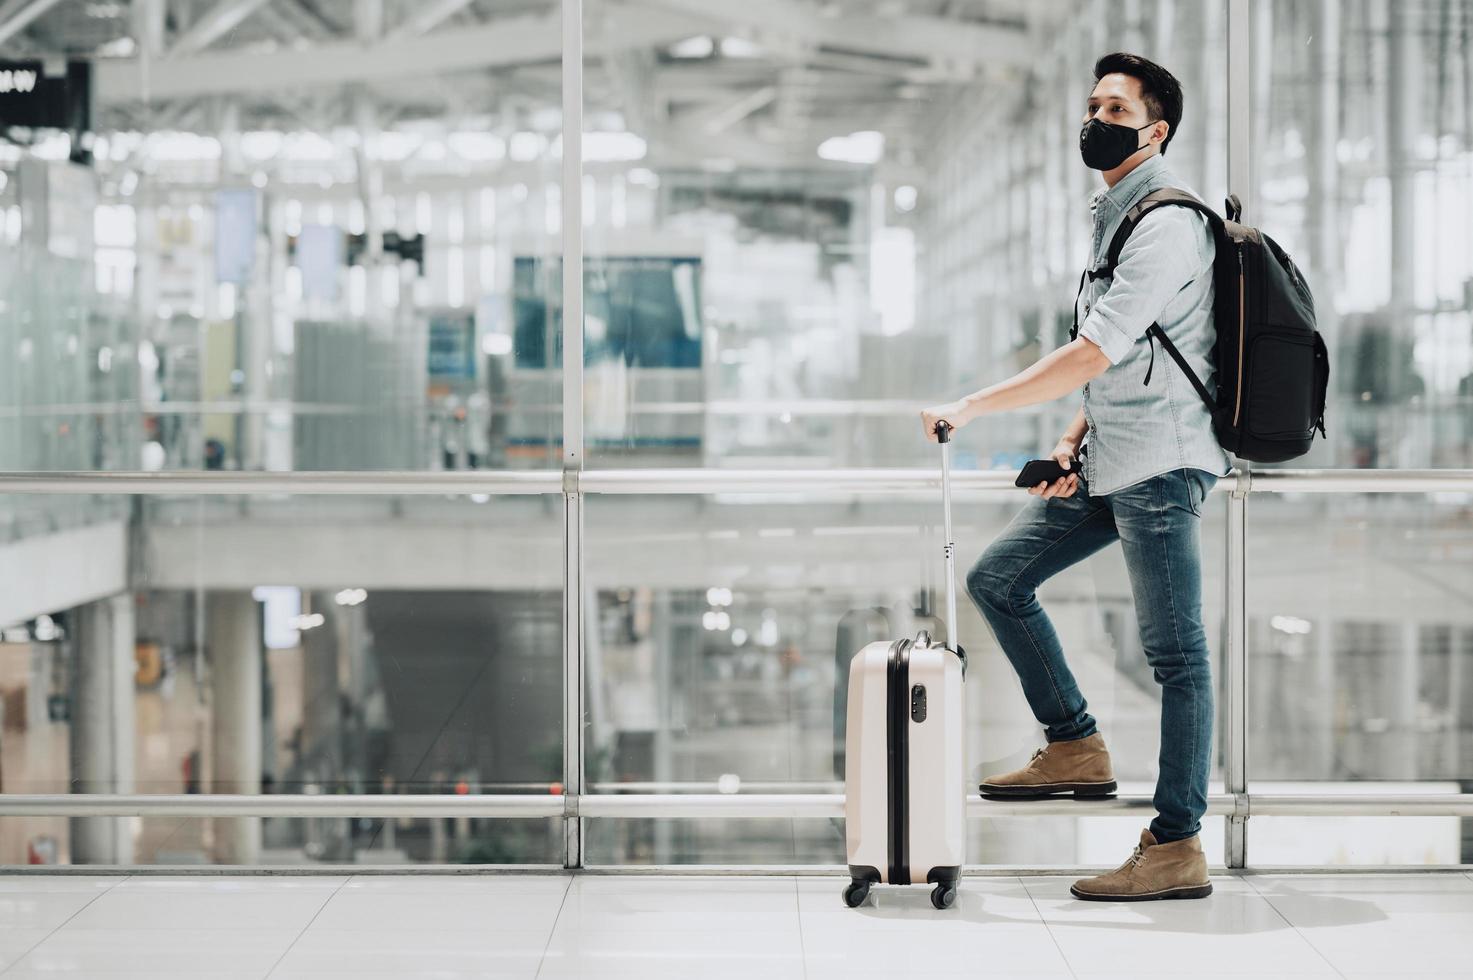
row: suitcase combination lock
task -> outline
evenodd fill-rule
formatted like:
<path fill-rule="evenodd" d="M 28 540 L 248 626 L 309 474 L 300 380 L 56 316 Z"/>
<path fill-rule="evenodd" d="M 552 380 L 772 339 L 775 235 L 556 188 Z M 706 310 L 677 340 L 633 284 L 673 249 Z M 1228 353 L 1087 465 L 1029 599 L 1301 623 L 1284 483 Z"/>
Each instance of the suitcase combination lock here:
<path fill-rule="evenodd" d="M 911 692 L 911 714 L 912 720 L 918 723 L 926 721 L 926 690 L 925 685 L 913 685 Z"/>

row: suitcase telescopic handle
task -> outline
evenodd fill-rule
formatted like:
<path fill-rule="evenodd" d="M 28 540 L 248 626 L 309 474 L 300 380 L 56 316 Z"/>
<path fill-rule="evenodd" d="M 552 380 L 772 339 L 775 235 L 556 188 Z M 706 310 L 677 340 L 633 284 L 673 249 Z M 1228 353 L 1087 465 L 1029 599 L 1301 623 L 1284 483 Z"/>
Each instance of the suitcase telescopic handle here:
<path fill-rule="evenodd" d="M 967 657 L 959 642 L 957 627 L 954 551 L 951 511 L 950 461 L 952 427 L 946 420 L 938 420 L 935 430 L 942 452 L 942 487 L 945 542 L 944 546 L 945 566 L 947 626 L 950 647 L 960 659 L 964 677 L 967 664 Z"/>

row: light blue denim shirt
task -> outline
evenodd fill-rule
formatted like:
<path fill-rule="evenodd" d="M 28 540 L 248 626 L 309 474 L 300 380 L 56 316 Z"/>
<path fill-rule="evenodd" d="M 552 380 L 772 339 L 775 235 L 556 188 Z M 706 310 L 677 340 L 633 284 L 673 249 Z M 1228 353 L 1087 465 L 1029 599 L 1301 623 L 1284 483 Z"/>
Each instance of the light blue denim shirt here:
<path fill-rule="evenodd" d="M 1216 439 L 1208 409 L 1182 370 L 1159 343 L 1145 333 L 1157 321 L 1209 392 L 1215 390 L 1215 373 L 1208 354 L 1215 340 L 1213 263 L 1216 245 L 1205 217 L 1185 207 L 1161 207 L 1142 219 L 1123 247 L 1113 277 L 1087 282 L 1078 300 L 1079 335 L 1099 345 L 1112 366 L 1084 386 L 1083 407 L 1087 423 L 1082 474 L 1091 495 L 1107 494 L 1169 471 L 1187 467 L 1201 468 L 1221 478 L 1233 469 L 1229 455 Z M 1089 269 L 1103 269 L 1111 241 L 1125 212 L 1149 192 L 1170 186 L 1192 192 L 1156 154 L 1137 166 L 1111 188 L 1098 190 L 1090 199 L 1093 233 Z"/>

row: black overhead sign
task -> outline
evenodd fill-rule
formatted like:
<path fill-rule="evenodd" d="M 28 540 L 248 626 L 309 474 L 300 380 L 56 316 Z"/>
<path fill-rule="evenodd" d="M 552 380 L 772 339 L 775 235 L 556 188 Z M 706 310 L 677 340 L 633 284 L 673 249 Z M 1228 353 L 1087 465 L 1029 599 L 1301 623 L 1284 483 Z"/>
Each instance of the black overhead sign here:
<path fill-rule="evenodd" d="M 40 61 L 0 61 L 0 130 L 13 126 L 83 131 L 90 127 L 90 65 L 85 62 L 68 62 L 64 74 L 47 75 Z"/>

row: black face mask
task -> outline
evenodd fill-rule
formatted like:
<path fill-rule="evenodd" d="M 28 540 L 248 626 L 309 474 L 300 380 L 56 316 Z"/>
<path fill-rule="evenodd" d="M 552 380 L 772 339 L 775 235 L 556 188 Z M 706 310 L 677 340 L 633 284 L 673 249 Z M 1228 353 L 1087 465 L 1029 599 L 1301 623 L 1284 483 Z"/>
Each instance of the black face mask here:
<path fill-rule="evenodd" d="M 1154 126 L 1154 122 L 1138 128 L 1115 124 L 1092 118 L 1081 128 L 1079 144 L 1084 163 L 1090 168 L 1102 171 L 1112 170 L 1119 166 L 1131 155 L 1143 147 L 1139 145 L 1137 135 L 1140 130 Z"/>

